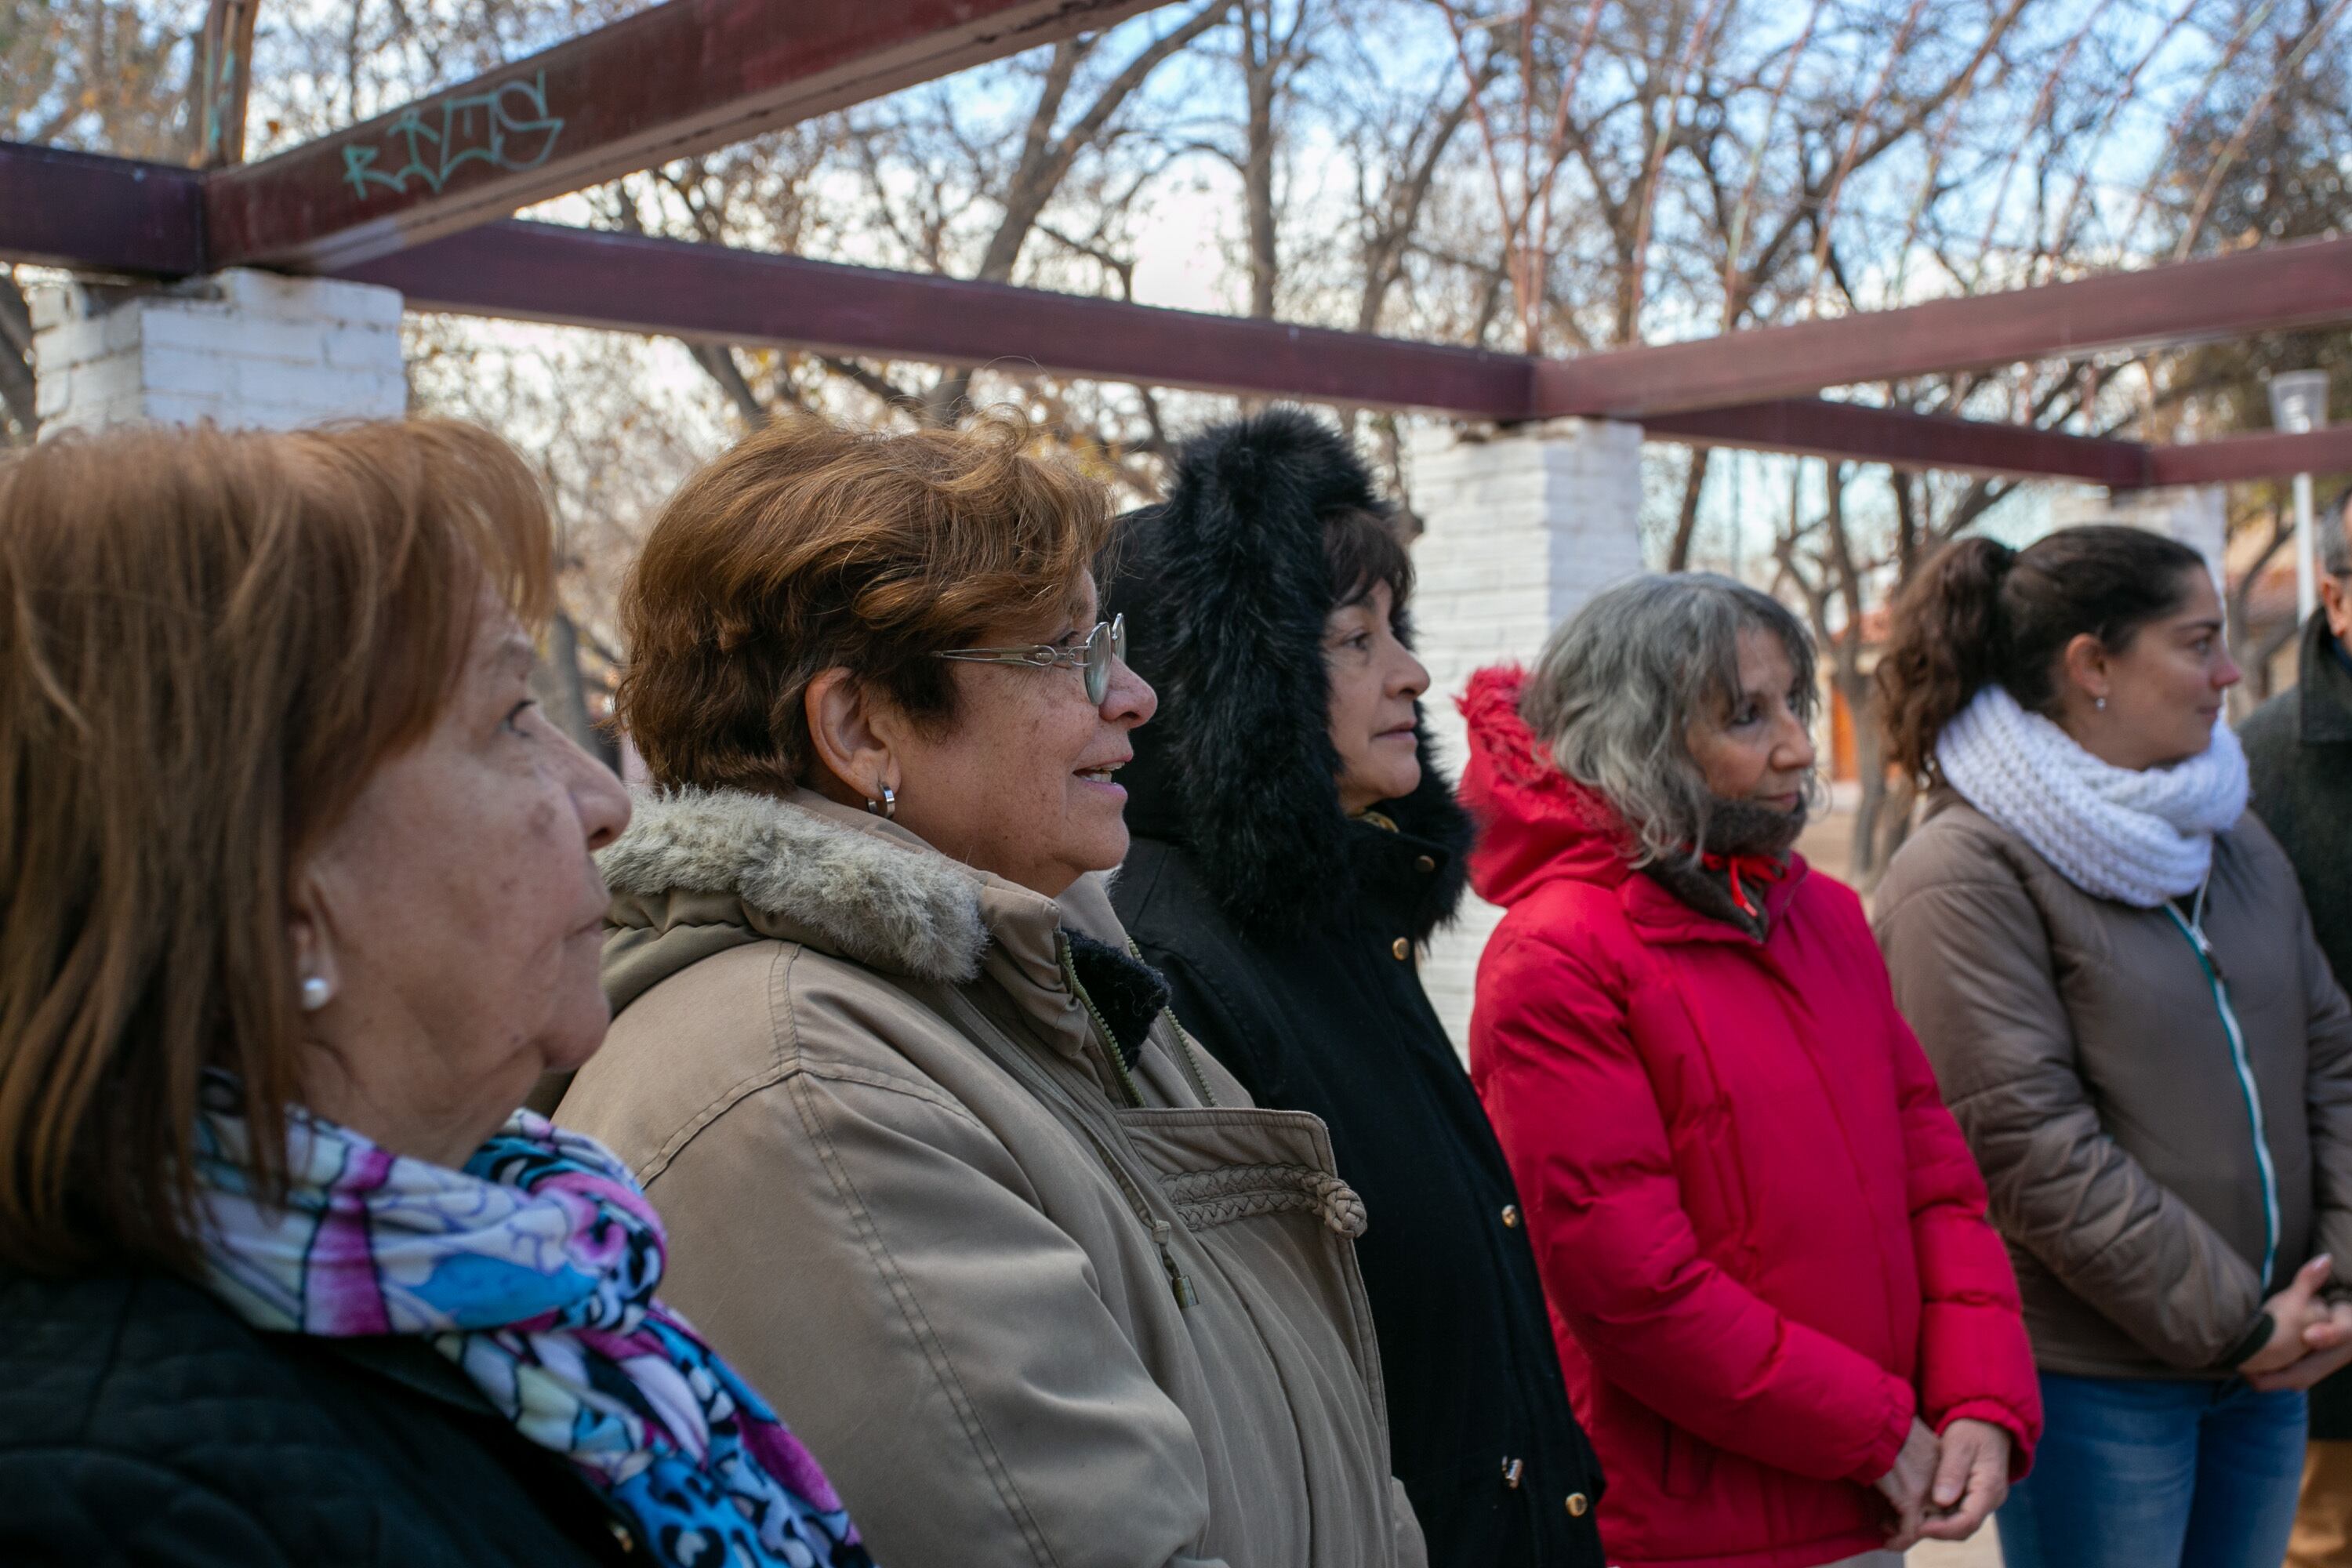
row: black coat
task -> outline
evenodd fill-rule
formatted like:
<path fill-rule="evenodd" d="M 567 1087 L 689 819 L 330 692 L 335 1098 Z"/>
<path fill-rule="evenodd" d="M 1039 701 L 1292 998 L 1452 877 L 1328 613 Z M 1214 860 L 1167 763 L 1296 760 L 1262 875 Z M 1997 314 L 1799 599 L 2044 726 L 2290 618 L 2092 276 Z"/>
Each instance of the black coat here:
<path fill-rule="evenodd" d="M 1369 477 L 1343 439 L 1307 416 L 1282 410 L 1213 432 L 1185 447 L 1169 502 L 1133 516 L 1105 576 L 1107 604 L 1129 615 L 1131 662 L 1161 693 L 1160 716 L 1135 734 L 1137 759 L 1124 772 L 1133 846 L 1110 890 L 1127 929 L 1170 983 L 1177 1019 L 1265 1105 L 1315 1112 L 1329 1126 L 1339 1171 L 1364 1197 L 1370 1225 L 1357 1247 L 1379 1337 L 1395 1471 L 1415 1506 L 1437 1568 L 1600 1568 L 1598 1467 L 1567 1402 L 1538 1278 L 1508 1171 L 1473 1089 L 1417 978 L 1414 952 L 1461 900 L 1471 826 L 1423 743 L 1422 786 L 1377 811 L 1395 830 L 1342 814 L 1335 785 L 1320 638 L 1334 597 L 1322 552 L 1320 517 L 1336 507 L 1377 507 Z"/>
<path fill-rule="evenodd" d="M 0 1269 L 0 1563 L 14 1568 L 98 1568 L 110 1564 L 241 1568 L 566 1568 L 646 1561 L 604 1502 L 563 1460 L 518 1436 L 456 1367 L 419 1340 L 320 1340 L 254 1331 L 207 1293 L 172 1276 L 147 1271 L 56 1281 Z"/>
<path fill-rule="evenodd" d="M 2340 982 L 2352 990 L 2352 665 L 2329 630 L 2324 613 L 2315 615 L 2304 633 L 2298 686 L 2266 701 L 2240 729 L 2252 784 L 2252 807 L 2285 850 L 2297 873 L 2318 942 Z M 2311 1394 L 2311 1436 L 2325 1440 L 2352 1440 L 2352 1370 L 2323 1381 Z"/>

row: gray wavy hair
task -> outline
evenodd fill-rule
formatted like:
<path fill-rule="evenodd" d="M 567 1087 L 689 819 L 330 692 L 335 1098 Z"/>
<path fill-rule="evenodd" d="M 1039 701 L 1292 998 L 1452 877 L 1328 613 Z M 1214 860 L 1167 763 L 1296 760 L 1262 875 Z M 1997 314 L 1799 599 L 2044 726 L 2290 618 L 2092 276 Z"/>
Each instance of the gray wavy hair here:
<path fill-rule="evenodd" d="M 1811 722 L 1817 664 L 1811 638 L 1794 615 L 1769 595 L 1724 575 L 1686 574 L 1642 575 L 1605 589 L 1553 632 L 1526 683 L 1519 714 L 1567 775 L 1600 793 L 1633 827 L 1634 865 L 1703 852 L 1714 799 L 1687 749 L 1685 732 L 1694 718 L 1728 701 L 1738 691 L 1738 639 L 1742 629 L 1761 629 L 1780 638 L 1798 673 L 1800 717 Z"/>

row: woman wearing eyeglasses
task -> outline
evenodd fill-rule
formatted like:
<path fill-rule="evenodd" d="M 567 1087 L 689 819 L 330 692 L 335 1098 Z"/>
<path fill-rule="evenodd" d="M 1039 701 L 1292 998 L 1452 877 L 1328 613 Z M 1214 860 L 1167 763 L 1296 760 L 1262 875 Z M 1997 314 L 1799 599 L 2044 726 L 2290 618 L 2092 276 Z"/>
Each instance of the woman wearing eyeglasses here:
<path fill-rule="evenodd" d="M 1160 977 L 1136 959 L 1096 877 L 1127 851 L 1118 772 L 1157 700 L 1122 659 L 1123 627 L 1100 619 L 1090 563 L 1112 528 L 1100 486 L 1028 455 L 1019 422 L 992 418 L 971 431 L 867 436 L 801 421 L 760 433 L 689 480 L 656 524 L 624 601 L 632 657 L 619 710 L 657 785 L 601 863 L 615 896 L 604 963 L 614 1028 L 561 1111 L 629 1161 L 669 1225 L 668 1297 L 766 1393 L 824 1465 L 879 1562 L 1164 1568 L 1419 1568 L 1421 1532 L 1391 1473 L 1378 1360 L 1352 1245 L 1365 1216 L 1312 1115 L 1254 1109 L 1235 1080 L 1171 1026 Z"/>

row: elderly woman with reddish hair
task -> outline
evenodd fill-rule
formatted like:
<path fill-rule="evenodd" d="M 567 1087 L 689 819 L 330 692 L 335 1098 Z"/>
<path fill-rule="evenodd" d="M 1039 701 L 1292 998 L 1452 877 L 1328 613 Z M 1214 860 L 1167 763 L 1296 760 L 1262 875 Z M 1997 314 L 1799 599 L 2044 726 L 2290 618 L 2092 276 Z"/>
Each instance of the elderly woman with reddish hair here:
<path fill-rule="evenodd" d="M 605 1149 L 515 1108 L 541 1072 L 575 1067 L 597 1048 L 608 1018 L 595 973 L 604 889 L 591 858 L 628 820 L 619 784 L 551 725 L 529 697 L 530 626 L 549 603 L 553 537 L 542 499 L 518 457 L 478 429 L 425 421 L 298 434 L 147 431 L 47 444 L 0 467 L 0 1556 L 38 1563 L 569 1565 L 628 1561 L 686 1568 L 866 1565 L 868 1558 L 819 1469 L 752 1389 L 661 1300 L 664 1231 L 628 1173 Z M 778 1355 L 822 1354 L 811 1331 Z"/>
<path fill-rule="evenodd" d="M 971 430 L 860 435 L 803 420 L 761 431 L 692 479 L 656 521 L 624 602 L 632 658 L 619 709 L 658 786 L 602 863 L 616 894 L 604 965 L 614 1033 L 562 1100 L 563 1119 L 613 1141 L 663 1205 L 676 1245 L 672 1290 L 818 1448 L 886 1563 L 1090 1563 L 1117 1568 L 1383 1568 L 1422 1562 L 1419 1529 L 1391 1478 L 1377 1353 L 1351 1243 L 1365 1219 L 1312 1115 L 1260 1109 L 1167 1018 L 1162 980 L 1134 958 L 1097 878 L 1127 851 L 1118 773 L 1157 698 L 1124 662 L 1124 624 L 1101 618 L 1090 564 L 1111 528 L 1098 484 L 1033 455 L 1018 422 L 988 418 Z"/>

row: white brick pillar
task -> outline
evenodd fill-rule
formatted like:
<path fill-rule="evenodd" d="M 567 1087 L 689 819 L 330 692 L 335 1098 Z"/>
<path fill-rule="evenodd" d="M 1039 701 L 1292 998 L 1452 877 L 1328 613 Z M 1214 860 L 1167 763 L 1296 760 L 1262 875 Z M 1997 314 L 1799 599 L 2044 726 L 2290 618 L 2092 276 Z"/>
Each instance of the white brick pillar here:
<path fill-rule="evenodd" d="M 32 299 L 39 416 L 44 435 L 133 422 L 190 424 L 208 420 L 224 427 L 289 428 L 337 419 L 398 417 L 406 408 L 407 388 L 399 332 L 403 297 L 395 290 L 367 284 L 235 269 L 150 291 L 79 283 L 36 289 Z"/>
<path fill-rule="evenodd" d="M 1642 430 L 1636 426 L 1596 420 L 1561 419 L 1496 431 L 1430 430 L 1417 436 L 1411 452 L 1412 500 L 1425 526 L 1414 547 L 1417 580 L 1412 612 L 1420 654 L 1433 679 L 1425 710 L 1443 760 L 1457 782 L 1465 758 L 1464 724 L 1455 705 L 1473 670 L 1503 661 L 1532 662 L 1550 631 L 1605 585 L 1643 570 L 1640 541 Z M 1454 928 L 1438 933 L 1423 963 L 1422 975 L 1435 1009 L 1459 1050 L 1465 1046 L 1477 959 L 1501 911 L 1471 895 Z"/>
<path fill-rule="evenodd" d="M 2052 508 L 2052 521 L 2058 527 L 2092 523 L 2117 523 L 2147 529 L 2189 546 L 2203 555 L 2218 584 L 2226 580 L 2225 553 L 2228 522 L 2225 486 L 2210 485 L 2168 487 L 2105 493 L 2079 492 L 2058 499 Z"/>

